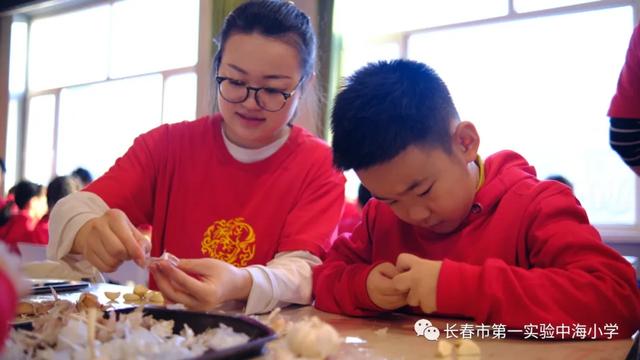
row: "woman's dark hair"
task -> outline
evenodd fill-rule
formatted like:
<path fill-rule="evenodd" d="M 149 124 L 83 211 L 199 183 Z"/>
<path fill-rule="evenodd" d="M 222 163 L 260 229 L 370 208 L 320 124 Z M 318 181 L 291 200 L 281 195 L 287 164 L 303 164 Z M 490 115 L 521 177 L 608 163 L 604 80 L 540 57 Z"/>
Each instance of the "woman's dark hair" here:
<path fill-rule="evenodd" d="M 302 77 L 307 80 L 313 72 L 315 67 L 316 39 L 308 16 L 290 2 L 278 0 L 253 0 L 240 5 L 227 16 L 217 39 L 218 49 L 214 58 L 213 73 L 216 74 L 219 69 L 227 40 L 234 34 L 238 33 L 245 34 L 257 33 L 261 35 L 282 40 L 296 48 L 299 54 Z"/>
<path fill-rule="evenodd" d="M 49 183 L 47 187 L 47 201 L 49 212 L 59 200 L 68 195 L 81 189 L 81 185 L 74 177 L 70 176 L 58 176 Z"/>

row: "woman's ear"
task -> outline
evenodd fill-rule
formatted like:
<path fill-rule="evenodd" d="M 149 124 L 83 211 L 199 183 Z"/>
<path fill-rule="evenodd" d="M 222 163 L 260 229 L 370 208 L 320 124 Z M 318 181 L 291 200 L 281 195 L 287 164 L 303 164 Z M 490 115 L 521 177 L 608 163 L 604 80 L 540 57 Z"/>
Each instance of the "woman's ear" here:
<path fill-rule="evenodd" d="M 304 83 L 301 85 L 303 85 L 301 88 L 301 93 L 302 93 L 309 87 L 315 86 L 315 82 L 317 78 L 316 72 L 314 70 L 308 78 L 304 79 Z"/>
<path fill-rule="evenodd" d="M 466 121 L 461 121 L 456 126 L 452 138 L 452 145 L 456 151 L 458 151 L 462 154 L 464 159 L 468 162 L 476 160 L 480 142 L 479 135 L 473 123 Z"/>

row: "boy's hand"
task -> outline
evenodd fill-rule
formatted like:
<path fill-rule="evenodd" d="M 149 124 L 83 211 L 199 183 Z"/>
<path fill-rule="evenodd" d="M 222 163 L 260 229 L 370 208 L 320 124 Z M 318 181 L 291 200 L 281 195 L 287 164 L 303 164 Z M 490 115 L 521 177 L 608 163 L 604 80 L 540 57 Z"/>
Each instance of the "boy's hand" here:
<path fill-rule="evenodd" d="M 408 292 L 407 299 L 407 304 L 411 306 L 418 306 L 426 313 L 430 313 L 436 310 L 436 296 L 437 282 L 442 262 L 424 259 L 408 253 L 403 253 L 398 256 L 396 263 L 396 268 L 399 274 L 393 278 L 393 284 L 398 291 L 404 292 Z"/>
<path fill-rule="evenodd" d="M 172 302 L 184 304 L 189 309 L 200 311 L 208 311 L 229 300 L 247 300 L 253 283 L 250 273 L 246 270 L 216 259 L 203 258 L 201 259 L 182 259 L 176 267 L 165 261 L 160 261 L 149 266 L 150 272 L 163 296 Z"/>
<path fill-rule="evenodd" d="M 392 278 L 398 274 L 396 267 L 392 263 L 386 262 L 378 265 L 372 269 L 367 278 L 367 291 L 370 298 L 378 307 L 388 310 L 394 310 L 407 305 L 406 296 L 407 296 L 406 291 L 400 291 L 395 288 Z"/>

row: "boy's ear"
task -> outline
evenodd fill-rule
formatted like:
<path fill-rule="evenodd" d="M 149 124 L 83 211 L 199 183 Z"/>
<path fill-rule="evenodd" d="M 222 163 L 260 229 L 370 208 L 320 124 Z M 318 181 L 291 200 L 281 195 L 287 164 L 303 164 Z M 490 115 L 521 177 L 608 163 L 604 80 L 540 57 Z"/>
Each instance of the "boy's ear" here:
<path fill-rule="evenodd" d="M 453 133 L 452 140 L 452 145 L 456 151 L 459 151 L 467 162 L 475 161 L 477 156 L 480 141 L 478 132 L 472 122 L 462 121 L 457 124 Z"/>

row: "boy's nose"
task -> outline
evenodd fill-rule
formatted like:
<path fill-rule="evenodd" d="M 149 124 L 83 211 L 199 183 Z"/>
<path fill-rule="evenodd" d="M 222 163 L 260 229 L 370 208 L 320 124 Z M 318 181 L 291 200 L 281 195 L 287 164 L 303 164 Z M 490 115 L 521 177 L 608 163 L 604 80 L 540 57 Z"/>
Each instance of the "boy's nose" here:
<path fill-rule="evenodd" d="M 420 206 L 410 206 L 408 214 L 410 219 L 414 221 L 420 221 L 425 219 L 429 217 L 430 216 L 430 212 L 426 207 Z"/>

